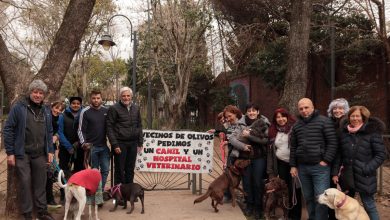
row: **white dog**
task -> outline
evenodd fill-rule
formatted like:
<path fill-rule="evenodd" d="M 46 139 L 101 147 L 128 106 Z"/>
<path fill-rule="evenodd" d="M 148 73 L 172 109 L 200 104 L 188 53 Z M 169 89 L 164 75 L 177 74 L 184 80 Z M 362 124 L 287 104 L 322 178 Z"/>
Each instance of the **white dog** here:
<path fill-rule="evenodd" d="M 347 195 L 340 191 L 335 188 L 330 188 L 326 190 L 325 189 L 324 193 L 319 196 L 318 201 L 321 204 L 327 205 L 330 208 L 335 210 L 335 215 L 337 219 L 342 220 L 369 220 L 369 216 L 364 209 L 357 200 Z"/>
<path fill-rule="evenodd" d="M 94 196 L 101 180 L 101 176 L 100 172 L 96 169 L 87 169 L 78 172 L 72 175 L 67 184 L 64 185 L 61 180 L 65 175 L 61 169 L 58 175 L 58 182 L 61 188 L 65 188 L 65 211 L 64 220 L 67 220 L 68 213 L 70 208 L 73 197 L 77 200 L 78 206 L 77 212 L 74 216 L 74 220 L 80 220 L 87 201 L 87 194 Z M 95 204 L 95 214 L 96 220 L 98 220 L 98 208 Z M 91 206 L 89 204 L 89 219 L 92 220 Z"/>

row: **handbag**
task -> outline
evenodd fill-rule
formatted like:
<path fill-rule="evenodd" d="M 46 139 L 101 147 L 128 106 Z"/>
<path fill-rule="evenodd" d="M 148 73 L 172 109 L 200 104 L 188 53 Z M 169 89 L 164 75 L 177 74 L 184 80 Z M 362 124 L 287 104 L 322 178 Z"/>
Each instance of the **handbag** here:
<path fill-rule="evenodd" d="M 353 152 L 354 152 L 351 159 L 351 163 L 347 165 L 343 165 L 343 166 L 341 169 L 339 179 L 339 183 L 342 189 L 345 190 L 355 189 L 354 177 L 353 164 L 355 157 L 357 154 L 359 149 L 359 145 L 360 139 L 358 139 L 354 146 L 358 149 L 354 149 Z"/>
<path fill-rule="evenodd" d="M 339 179 L 339 183 L 342 189 L 345 190 L 353 189 L 355 188 L 354 179 L 353 167 L 352 164 L 351 165 L 345 166 L 341 168 L 340 176 Z"/>

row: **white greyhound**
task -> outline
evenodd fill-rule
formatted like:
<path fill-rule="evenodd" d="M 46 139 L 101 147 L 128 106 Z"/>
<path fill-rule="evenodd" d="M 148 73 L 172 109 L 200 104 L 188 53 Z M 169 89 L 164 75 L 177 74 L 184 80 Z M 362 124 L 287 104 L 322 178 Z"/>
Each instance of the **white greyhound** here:
<path fill-rule="evenodd" d="M 77 220 L 81 220 L 81 216 L 85 207 L 87 199 L 87 191 L 86 187 L 93 185 L 92 195 L 94 195 L 98 186 L 95 187 L 97 181 L 92 181 L 92 183 L 87 186 L 82 186 L 83 184 L 74 183 L 78 181 L 72 181 L 72 177 L 77 176 L 81 177 L 81 174 L 87 175 L 92 172 L 97 172 L 100 179 L 97 183 L 98 184 L 101 179 L 100 172 L 95 169 L 87 169 L 74 174 L 70 179 L 68 183 L 64 185 L 61 180 L 64 176 L 63 170 L 60 170 L 58 176 L 58 182 L 60 187 L 65 189 L 65 211 L 64 220 L 67 220 L 68 213 L 70 208 L 73 196 L 77 201 L 78 205 L 77 214 L 73 213 L 74 219 Z M 95 205 L 95 214 L 96 220 L 98 220 L 98 207 L 99 206 Z M 91 205 L 89 205 L 89 219 L 92 220 L 91 209 Z M 81 178 L 84 180 L 89 178 Z M 76 208 L 73 210 L 76 211 Z"/>

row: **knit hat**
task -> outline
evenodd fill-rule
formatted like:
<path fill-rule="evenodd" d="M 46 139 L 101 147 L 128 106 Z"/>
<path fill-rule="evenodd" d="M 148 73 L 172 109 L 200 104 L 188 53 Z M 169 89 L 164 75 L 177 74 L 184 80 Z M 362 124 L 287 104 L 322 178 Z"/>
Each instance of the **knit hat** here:
<path fill-rule="evenodd" d="M 82 103 L 82 98 L 77 96 L 73 96 L 75 97 L 70 97 L 69 99 L 69 103 L 71 103 L 75 100 L 77 100 L 81 103 L 80 104 Z"/>
<path fill-rule="evenodd" d="M 343 98 L 338 98 L 333 100 L 332 100 L 330 104 L 329 105 L 327 112 L 328 113 L 328 117 L 333 117 L 333 112 L 332 112 L 335 107 L 342 107 L 344 109 L 344 113 L 347 114 L 349 110 L 349 104 L 347 100 Z"/>

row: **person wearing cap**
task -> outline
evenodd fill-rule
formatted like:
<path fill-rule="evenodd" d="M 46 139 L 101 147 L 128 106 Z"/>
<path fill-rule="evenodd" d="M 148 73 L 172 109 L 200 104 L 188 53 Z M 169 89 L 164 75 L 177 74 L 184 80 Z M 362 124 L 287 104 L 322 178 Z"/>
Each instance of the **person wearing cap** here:
<path fill-rule="evenodd" d="M 36 208 L 37 218 L 41 219 L 53 219 L 47 211 L 46 191 L 47 171 L 47 165 L 52 162 L 54 153 L 53 142 L 52 138 L 53 134 L 51 110 L 48 106 L 44 105 L 43 102 L 47 88 L 46 84 L 41 80 L 34 80 L 30 83 L 27 97 L 21 99 L 14 104 L 10 111 L 3 131 L 5 147 L 7 155 L 7 162 L 9 166 L 14 166 L 18 182 L 17 187 L 17 195 L 19 202 L 19 207 L 24 219 L 32 219 L 33 206 Z"/>
<path fill-rule="evenodd" d="M 133 91 L 128 87 L 124 87 L 120 89 L 120 101 L 109 108 L 107 116 L 107 135 L 114 153 L 115 170 L 114 175 L 114 184 L 125 183 L 133 183 L 134 175 L 134 171 L 137 154 L 137 152 L 141 152 L 143 143 L 142 126 L 142 122 L 139 107 L 134 103 L 132 103 Z"/>
<path fill-rule="evenodd" d="M 71 172 L 71 164 L 74 164 L 73 168 L 73 172 L 77 172 L 84 169 L 83 162 L 84 152 L 79 143 L 78 133 L 79 119 L 80 114 L 82 107 L 82 98 L 75 96 L 69 98 L 70 104 L 65 110 L 64 113 L 59 116 L 58 123 L 58 132 L 60 144 L 59 151 L 59 166 L 68 176 Z M 65 197 L 64 190 L 60 188 L 61 196 L 61 202 L 63 202 Z"/>

